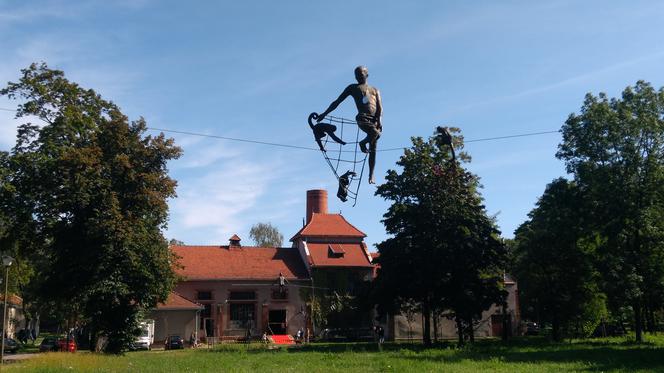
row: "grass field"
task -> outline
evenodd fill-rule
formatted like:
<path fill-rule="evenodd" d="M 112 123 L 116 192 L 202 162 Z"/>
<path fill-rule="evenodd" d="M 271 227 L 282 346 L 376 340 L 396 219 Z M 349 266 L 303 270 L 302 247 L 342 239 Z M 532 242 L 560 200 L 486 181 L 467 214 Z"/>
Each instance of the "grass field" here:
<path fill-rule="evenodd" d="M 427 350 L 418 344 L 385 344 L 380 352 L 375 344 L 314 344 L 299 348 L 269 350 L 262 345 L 223 345 L 211 350 L 204 349 L 171 351 L 132 352 L 122 356 L 108 356 L 83 352 L 75 354 L 57 353 L 42 354 L 34 358 L 8 365 L 6 370 L 13 372 L 180 372 L 313 372 L 331 371 L 360 372 L 392 371 L 401 372 L 441 371 L 450 372 L 557 372 L 564 371 L 643 372 L 664 372 L 664 337 L 649 337 L 647 342 L 639 345 L 631 343 L 627 339 L 585 340 L 554 344 L 541 339 L 520 339 L 504 344 L 499 341 L 480 341 L 475 346 L 458 349 L 452 344 L 443 344 Z"/>

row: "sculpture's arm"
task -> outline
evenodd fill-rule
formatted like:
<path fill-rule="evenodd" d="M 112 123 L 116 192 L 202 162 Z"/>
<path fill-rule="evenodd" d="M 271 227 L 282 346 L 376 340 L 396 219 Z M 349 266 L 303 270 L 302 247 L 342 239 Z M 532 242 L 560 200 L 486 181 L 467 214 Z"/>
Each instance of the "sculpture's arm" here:
<path fill-rule="evenodd" d="M 378 130 L 382 130 L 382 100 L 380 94 L 380 93 L 376 88 L 376 109 L 375 118 Z"/>
<path fill-rule="evenodd" d="M 319 121 L 319 122 L 325 118 L 325 116 L 337 108 L 339 104 L 345 100 L 350 94 L 351 90 L 351 86 L 349 85 L 350 86 L 346 87 L 339 97 L 334 101 L 330 104 L 330 106 L 322 113 L 318 115 L 317 121 Z"/>

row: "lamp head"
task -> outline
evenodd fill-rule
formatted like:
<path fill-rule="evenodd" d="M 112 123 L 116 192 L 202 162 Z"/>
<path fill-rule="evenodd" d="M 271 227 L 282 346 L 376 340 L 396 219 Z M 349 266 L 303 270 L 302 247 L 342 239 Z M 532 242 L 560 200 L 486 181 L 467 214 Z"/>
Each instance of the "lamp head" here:
<path fill-rule="evenodd" d="M 3 256 L 2 259 L 3 264 L 5 267 L 9 267 L 13 264 L 14 260 L 12 257 L 8 256 Z"/>

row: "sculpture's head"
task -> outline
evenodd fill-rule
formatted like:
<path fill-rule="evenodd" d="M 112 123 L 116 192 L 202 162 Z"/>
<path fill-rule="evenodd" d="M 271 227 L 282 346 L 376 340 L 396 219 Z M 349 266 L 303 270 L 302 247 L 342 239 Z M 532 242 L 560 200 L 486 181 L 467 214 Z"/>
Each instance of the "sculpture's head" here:
<path fill-rule="evenodd" d="M 358 83 L 362 84 L 366 83 L 368 75 L 368 69 L 364 66 L 357 66 L 354 71 L 356 80 L 358 81 Z"/>

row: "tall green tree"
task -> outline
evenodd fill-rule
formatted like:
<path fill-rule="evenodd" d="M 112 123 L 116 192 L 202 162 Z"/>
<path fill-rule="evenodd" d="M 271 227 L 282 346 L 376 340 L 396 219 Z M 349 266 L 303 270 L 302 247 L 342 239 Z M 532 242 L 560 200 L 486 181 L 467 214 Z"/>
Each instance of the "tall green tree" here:
<path fill-rule="evenodd" d="M 662 287 L 664 283 L 664 263 L 662 254 L 664 238 L 664 93 L 664 89 L 656 90 L 649 84 L 639 80 L 635 86 L 625 88 L 621 98 L 608 98 L 603 92 L 596 96 L 587 93 L 579 114 L 571 114 L 562 128 L 563 139 L 556 157 L 565 161 L 567 169 L 592 205 L 589 223 L 603 238 L 599 250 L 602 260 L 597 263 L 604 277 L 604 287 L 614 311 L 623 306 L 631 306 L 634 318 L 633 323 L 637 341 L 642 341 L 643 320 L 644 312 L 650 304 L 661 304 Z"/>
<path fill-rule="evenodd" d="M 249 233 L 252 239 L 258 247 L 281 247 L 283 243 L 283 236 L 278 229 L 268 222 L 269 223 L 258 223 L 252 226 Z"/>
<path fill-rule="evenodd" d="M 519 281 L 522 308 L 529 317 L 533 317 L 540 322 L 551 322 L 553 339 L 560 340 L 563 335 L 563 330 L 575 329 L 577 325 L 587 325 L 583 335 L 592 332 L 602 316 L 604 296 L 599 289 L 597 272 L 594 266 L 596 242 L 588 239 L 591 235 L 584 231 L 583 198 L 580 191 L 573 182 L 560 178 L 550 183 L 532 211 L 528 215 L 529 219 L 517 228 L 513 248 L 513 273 Z M 592 315 L 591 320 L 581 318 L 583 314 Z"/>
<path fill-rule="evenodd" d="M 23 231 L 20 245 L 29 249 L 28 254 L 39 272 L 35 286 L 42 302 L 62 306 L 72 319 L 87 323 L 95 335 L 108 337 L 107 352 L 119 353 L 132 342 L 140 314 L 166 299 L 176 279 L 171 266 L 173 257 L 162 234 L 168 217 L 167 199 L 175 196 L 176 182 L 167 175 L 167 162 L 180 156 L 181 150 L 162 134 L 154 137 L 146 135 L 146 122 L 142 119 L 130 122 L 115 104 L 102 98 L 93 90 L 84 88 L 66 79 L 62 71 L 51 69 L 44 63 L 34 64 L 23 70 L 19 82 L 10 82 L 0 94 L 19 101 L 17 118 L 37 117 L 45 123 L 40 126 L 27 122 L 19 127 L 17 142 L 11 153 L 13 167 L 11 184 L 24 221 L 15 226 Z"/>
<path fill-rule="evenodd" d="M 502 304 L 506 294 L 503 288 L 503 273 L 506 264 L 507 252 L 493 221 L 487 214 L 478 190 L 479 182 L 477 177 L 463 168 L 460 161 L 469 162 L 469 157 L 462 151 L 454 161 L 443 132 L 441 128 L 435 135 L 426 140 L 418 137 L 412 138 L 412 147 L 406 150 L 397 163 L 401 170 L 388 170 L 385 183 L 377 188 L 376 194 L 392 202 L 383 219 L 387 232 L 394 236 L 378 244 L 380 268 L 376 286 L 379 302 L 383 309 L 399 309 L 401 305 L 419 305 L 424 318 L 423 342 L 431 344 L 430 326 L 432 314 L 442 309 L 453 310 L 458 327 L 459 342 L 464 343 L 464 333 L 473 338 L 472 324 L 493 304 Z M 453 135 L 452 141 L 457 149 L 463 149 L 463 138 Z M 458 133 L 458 129 L 451 129 L 451 133 Z"/>

